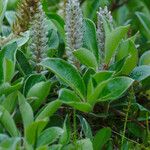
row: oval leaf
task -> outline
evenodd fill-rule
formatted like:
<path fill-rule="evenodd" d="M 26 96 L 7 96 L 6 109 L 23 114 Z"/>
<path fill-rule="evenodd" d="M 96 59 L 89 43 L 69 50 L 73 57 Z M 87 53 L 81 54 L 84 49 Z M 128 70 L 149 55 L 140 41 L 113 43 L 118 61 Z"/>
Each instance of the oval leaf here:
<path fill-rule="evenodd" d="M 53 101 L 47 104 L 47 105 L 39 114 L 36 118 L 36 120 L 40 120 L 45 118 L 50 117 L 55 113 L 60 106 L 61 106 L 62 102 L 58 100 L 54 100 L 56 101 Z"/>
<path fill-rule="evenodd" d="M 78 110 L 85 112 L 90 112 L 92 109 L 91 105 L 85 102 L 82 102 L 79 97 L 75 94 L 76 93 L 72 91 L 67 89 L 64 89 L 60 90 L 59 94 L 59 98 L 63 103 L 67 104 L 72 107 L 73 107 Z"/>
<path fill-rule="evenodd" d="M 104 128 L 102 129 L 96 133 L 95 138 L 94 136 L 93 144 L 94 150 L 101 150 L 104 145 L 104 143 L 105 145 L 110 138 L 111 136 L 111 129 L 109 128 Z"/>
<path fill-rule="evenodd" d="M 125 40 L 127 41 L 122 41 L 118 49 L 118 51 L 116 57 L 116 61 L 118 62 L 122 59 L 126 57 L 125 61 L 123 65 L 123 66 L 119 72 L 119 74 L 129 75 L 133 69 L 137 66 L 138 60 L 138 51 L 134 43 L 130 40 Z"/>
<path fill-rule="evenodd" d="M 100 83 L 107 80 L 113 76 L 114 72 L 112 71 L 101 71 L 99 72 L 94 75 L 93 76 L 94 81 L 95 80 L 97 84 L 101 84 Z"/>
<path fill-rule="evenodd" d="M 45 60 L 40 64 L 43 66 L 49 69 L 53 72 L 60 78 L 65 82 L 73 89 L 78 93 L 81 98 L 83 98 L 85 94 L 85 85 L 83 80 L 78 71 L 70 64 L 69 64 L 65 61 L 61 59 L 57 58 L 50 58 Z"/>
<path fill-rule="evenodd" d="M 110 33 L 106 35 L 105 50 L 105 63 L 108 64 L 109 64 L 110 61 L 115 52 L 115 51 L 119 45 L 119 44 L 124 37 L 127 33 L 129 28 L 129 26 L 123 26 L 119 27 L 115 29 Z"/>
<path fill-rule="evenodd" d="M 95 90 L 91 96 L 89 100 L 89 103 L 95 103 L 97 101 L 101 101 L 114 100 L 118 98 L 123 95 L 132 84 L 134 80 L 130 78 L 126 77 L 118 77 L 111 79 L 103 82 L 97 86 Z"/>
<path fill-rule="evenodd" d="M 147 51 L 141 56 L 139 61 L 139 65 L 149 65 L 150 67 L 150 50 L 148 51 Z"/>
<path fill-rule="evenodd" d="M 18 91 L 18 95 L 19 107 L 21 114 L 23 122 L 24 127 L 26 127 L 32 123 L 34 119 L 33 111 L 30 105 L 26 100 L 24 96 L 19 92 Z"/>
<path fill-rule="evenodd" d="M 28 143 L 29 144 L 34 146 L 35 143 L 38 137 L 47 124 L 48 120 L 41 120 L 34 122 L 29 125 L 25 130 L 25 138 Z"/>
<path fill-rule="evenodd" d="M 150 66 L 144 65 L 142 66 L 136 67 L 132 72 L 130 76 L 134 79 L 138 81 L 141 81 L 149 77 L 150 75 Z"/>
<path fill-rule="evenodd" d="M 37 145 L 38 147 L 44 145 L 51 144 L 56 141 L 63 132 L 63 129 L 62 129 L 58 127 L 51 127 L 49 128 L 48 128 L 41 133 L 37 141 Z"/>
<path fill-rule="evenodd" d="M 90 50 L 95 56 L 98 62 L 99 60 L 99 53 L 97 41 L 96 32 L 96 27 L 94 23 L 94 22 L 89 19 L 84 19 L 84 30 L 85 30 L 83 38 L 84 46 L 82 46 Z"/>
<path fill-rule="evenodd" d="M 18 132 L 17 128 L 13 119 L 9 112 L 4 108 L 5 107 L 0 106 L 0 121 L 7 131 L 8 131 L 11 136 L 15 136 L 15 137 L 19 135 Z"/>
<path fill-rule="evenodd" d="M 73 53 L 78 60 L 83 64 L 87 66 L 96 70 L 98 67 L 97 61 L 96 58 L 93 53 L 88 50 L 84 48 L 82 48 L 78 50 L 75 50 Z"/>
<path fill-rule="evenodd" d="M 45 82 L 43 81 L 41 82 L 40 82 L 34 85 L 29 91 L 27 95 L 27 98 L 33 97 L 37 98 L 32 104 L 33 110 L 37 110 L 44 101 L 47 96 L 48 96 L 50 89 L 51 85 L 50 81 Z"/>

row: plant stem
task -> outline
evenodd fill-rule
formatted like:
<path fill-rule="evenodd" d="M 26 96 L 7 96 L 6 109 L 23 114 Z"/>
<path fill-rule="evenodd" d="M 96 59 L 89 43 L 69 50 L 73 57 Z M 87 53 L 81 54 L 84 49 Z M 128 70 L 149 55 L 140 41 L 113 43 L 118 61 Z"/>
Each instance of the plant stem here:
<path fill-rule="evenodd" d="M 125 118 L 124 126 L 122 138 L 121 142 L 121 146 L 123 146 L 124 141 L 125 137 L 125 135 L 127 124 L 129 113 L 130 108 L 131 104 L 129 100 L 128 105 L 127 112 Z"/>
<path fill-rule="evenodd" d="M 74 109 L 73 112 L 73 129 L 74 133 L 73 136 L 73 140 L 76 148 L 77 145 L 76 143 L 77 137 L 76 130 L 77 132 L 76 119 L 76 109 Z"/>
<path fill-rule="evenodd" d="M 121 147 L 123 147 L 125 136 L 127 125 L 129 114 L 130 109 L 131 107 L 131 103 L 134 96 L 134 93 L 133 88 L 132 86 L 129 92 L 128 101 L 128 106 L 127 107 L 125 119 L 123 132 L 122 137 L 121 143 Z"/>
<path fill-rule="evenodd" d="M 146 116 L 146 120 L 147 132 L 149 135 L 149 113 L 147 111 Z"/>

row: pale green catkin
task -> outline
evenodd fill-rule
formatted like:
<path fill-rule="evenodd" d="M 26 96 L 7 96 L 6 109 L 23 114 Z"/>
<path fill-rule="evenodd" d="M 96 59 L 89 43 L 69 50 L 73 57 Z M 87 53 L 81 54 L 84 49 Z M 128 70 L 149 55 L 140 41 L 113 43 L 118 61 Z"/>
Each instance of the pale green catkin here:
<path fill-rule="evenodd" d="M 47 36 L 48 32 L 47 33 L 46 16 L 44 12 L 43 12 L 41 3 L 39 1 L 37 11 L 33 18 L 33 21 L 31 22 L 30 35 L 31 39 L 29 43 L 29 47 L 33 54 L 33 60 L 36 64 L 36 65 L 42 61 L 46 56 L 47 44 L 48 40 Z M 37 72 L 40 72 L 41 71 L 39 67 L 37 67 Z"/>
<path fill-rule="evenodd" d="M 19 3 L 17 11 L 16 18 L 15 22 L 13 23 L 12 30 L 15 35 L 20 35 L 20 33 L 27 31 L 29 29 L 30 23 L 32 19 L 32 18 L 35 14 L 36 13 L 38 8 L 38 3 L 41 1 L 39 0 L 23 0 Z"/>
<path fill-rule="evenodd" d="M 58 6 L 59 8 L 57 12 L 62 18 L 65 18 L 65 12 L 66 4 L 67 0 L 63 0 L 59 2 Z"/>
<path fill-rule="evenodd" d="M 82 12 L 80 8 L 80 5 L 78 0 L 68 0 L 66 4 L 66 23 L 65 21 L 66 25 L 65 27 L 66 37 L 66 53 L 68 58 L 70 62 L 74 62 L 74 58 L 72 52 L 76 49 L 80 49 L 78 48 L 82 47 L 83 43 L 83 17 Z"/>
<path fill-rule="evenodd" d="M 100 55 L 101 59 L 101 63 L 103 64 L 104 63 L 105 51 L 105 41 L 106 35 L 105 37 L 106 32 L 105 34 L 104 23 L 104 19 L 106 20 L 111 24 L 113 23 L 113 19 L 111 15 L 111 14 L 110 10 L 109 12 L 107 7 L 106 5 L 104 9 L 100 7 L 99 12 L 96 14 L 98 14 L 97 23 L 97 38 L 99 50 Z"/>

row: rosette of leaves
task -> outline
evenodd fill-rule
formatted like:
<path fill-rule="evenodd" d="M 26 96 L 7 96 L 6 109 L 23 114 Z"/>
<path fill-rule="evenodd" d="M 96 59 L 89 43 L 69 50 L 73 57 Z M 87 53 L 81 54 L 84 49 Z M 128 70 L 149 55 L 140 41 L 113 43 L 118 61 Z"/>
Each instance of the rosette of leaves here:
<path fill-rule="evenodd" d="M 84 20 L 83 25 L 85 31 L 83 35 L 83 44 L 82 48 L 77 49 L 78 48 L 73 46 L 76 46 L 67 43 L 67 46 L 73 47 L 75 50 L 72 51 L 68 50 L 70 54 L 74 56 L 82 65 L 86 66 L 85 70 L 81 71 L 81 72 L 68 62 L 63 60 L 59 58 L 50 58 L 43 61 L 41 63 L 42 66 L 49 69 L 54 73 L 55 73 L 57 77 L 61 79 L 61 83 L 70 87 L 70 89 L 64 88 L 59 91 L 59 98 L 62 102 L 71 106 L 79 110 L 84 112 L 88 112 L 92 111 L 96 103 L 101 102 L 112 101 L 117 99 L 121 97 L 125 94 L 132 84 L 134 80 L 128 77 L 121 76 L 117 77 L 116 75 L 120 73 L 121 75 L 121 70 L 124 66 L 125 68 L 124 63 L 114 62 L 112 65 L 111 60 L 117 52 L 119 45 L 127 33 L 129 26 L 123 26 L 115 28 L 111 28 L 112 19 L 108 10 L 106 10 L 101 14 L 105 17 L 100 20 L 104 22 L 102 24 L 105 29 L 105 41 L 103 41 L 105 52 L 104 61 L 107 65 L 106 66 L 105 71 L 98 71 L 100 54 L 98 48 L 96 28 L 95 24 L 91 20 L 87 19 Z M 80 35 L 76 34 L 76 32 L 71 29 L 71 24 L 68 24 L 68 26 L 72 32 L 73 36 L 71 37 L 69 36 L 71 32 L 66 31 L 67 36 L 70 37 L 67 41 L 71 42 L 72 37 L 72 41 L 76 41 L 76 39 L 80 39 Z M 71 4 L 74 6 L 74 2 L 69 1 L 66 10 L 71 8 Z M 80 11 L 75 13 L 77 18 L 80 16 Z M 124 62 L 125 56 L 123 53 L 123 59 L 119 60 Z M 77 28 L 81 29 L 79 24 L 77 24 Z M 70 14 L 68 14 L 68 21 L 70 18 Z M 120 66 L 114 67 L 119 63 Z M 108 21 L 108 15 L 109 17 L 110 21 Z M 105 11 L 109 14 L 105 14 Z M 133 63 L 136 65 L 136 62 Z M 73 6 L 72 8 L 74 10 Z"/>

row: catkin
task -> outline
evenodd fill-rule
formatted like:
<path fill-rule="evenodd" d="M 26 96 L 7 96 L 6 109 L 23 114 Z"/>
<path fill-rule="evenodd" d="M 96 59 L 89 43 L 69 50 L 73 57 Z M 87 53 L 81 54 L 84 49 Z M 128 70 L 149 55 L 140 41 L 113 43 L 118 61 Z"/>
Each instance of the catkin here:
<path fill-rule="evenodd" d="M 97 39 L 99 48 L 99 52 L 101 57 L 101 62 L 103 63 L 105 55 L 105 51 L 104 53 L 105 47 L 105 38 L 106 38 L 105 36 L 106 32 L 105 34 L 104 23 L 104 19 L 110 23 L 108 24 L 113 24 L 113 19 L 111 15 L 111 14 L 110 10 L 109 12 L 107 7 L 106 5 L 104 9 L 100 7 L 98 14 L 97 29 Z"/>
<path fill-rule="evenodd" d="M 47 21 L 45 13 L 43 12 L 41 3 L 39 3 L 38 6 L 37 11 L 33 18 L 33 21 L 31 22 L 30 35 L 31 39 L 29 43 L 29 47 L 33 54 L 32 56 L 33 60 L 36 64 L 37 68 L 36 69 L 37 72 L 40 72 L 41 70 L 41 69 L 37 64 L 41 62 L 46 56 L 47 44 L 48 40 L 47 35 L 48 34 L 47 29 L 46 21 Z"/>
<path fill-rule="evenodd" d="M 66 49 L 67 53 L 66 51 L 67 57 L 68 57 L 70 61 L 74 61 L 74 56 L 73 58 L 72 52 L 76 49 L 80 49 L 78 48 L 82 47 L 83 43 L 83 17 L 82 12 L 80 8 L 80 5 L 78 0 L 68 0 L 66 4 L 66 24 L 65 28 L 66 36 Z"/>
<path fill-rule="evenodd" d="M 16 16 L 16 19 L 14 23 L 13 24 L 12 28 L 13 32 L 15 35 L 19 35 L 23 32 L 27 31 L 29 28 L 30 23 L 32 19 L 32 18 L 37 11 L 38 8 L 38 4 L 40 0 L 22 0 L 19 5 L 18 8 Z"/>

